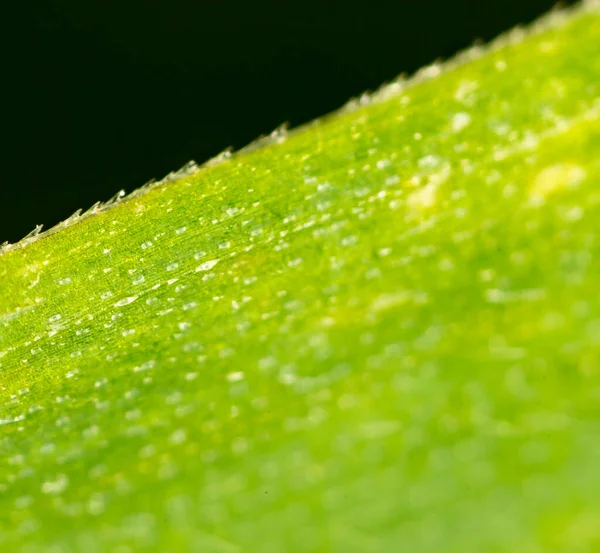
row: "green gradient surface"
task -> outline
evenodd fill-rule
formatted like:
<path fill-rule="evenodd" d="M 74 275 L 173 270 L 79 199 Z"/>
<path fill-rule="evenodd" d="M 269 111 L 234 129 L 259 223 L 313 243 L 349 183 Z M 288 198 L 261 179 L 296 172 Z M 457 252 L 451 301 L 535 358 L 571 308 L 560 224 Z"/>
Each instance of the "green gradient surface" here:
<path fill-rule="evenodd" d="M 430 67 L 417 85 L 389 87 L 374 100 L 256 149 L 163 185 L 0 256 L 0 550 L 30 552 L 390 552 L 590 552 L 600 550 L 600 12 L 595 2 L 526 35 L 505 39 L 481 55 L 445 70 Z"/>

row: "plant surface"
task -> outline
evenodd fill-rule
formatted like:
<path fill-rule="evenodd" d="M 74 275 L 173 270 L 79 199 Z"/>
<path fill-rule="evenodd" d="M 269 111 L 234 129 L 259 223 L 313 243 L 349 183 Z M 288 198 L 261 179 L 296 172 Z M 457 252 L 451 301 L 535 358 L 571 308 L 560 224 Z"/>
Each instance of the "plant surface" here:
<path fill-rule="evenodd" d="M 517 30 L 483 50 L 472 51 L 446 66 L 431 65 L 409 83 L 394 83 L 322 121 L 288 135 L 277 133 L 260 146 L 195 170 L 190 168 L 121 201 L 95 207 L 44 236 L 36 233 L 0 255 L 0 550 L 9 552 L 345 552 L 588 552 L 600 550 L 600 279 L 600 10 L 594 1 L 569 12 L 554 14 L 527 32 Z"/>

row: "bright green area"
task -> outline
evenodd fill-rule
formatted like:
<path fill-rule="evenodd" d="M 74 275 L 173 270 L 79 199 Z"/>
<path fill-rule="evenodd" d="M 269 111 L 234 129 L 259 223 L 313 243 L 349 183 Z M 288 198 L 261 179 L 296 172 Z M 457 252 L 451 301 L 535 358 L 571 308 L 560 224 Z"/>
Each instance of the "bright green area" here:
<path fill-rule="evenodd" d="M 480 57 L 351 112 L 342 113 L 275 143 L 167 184 L 0 257 L 0 550 L 9 552 L 341 552 L 592 552 L 600 549 L 600 11 L 595 3 L 527 36 L 506 41 Z"/>

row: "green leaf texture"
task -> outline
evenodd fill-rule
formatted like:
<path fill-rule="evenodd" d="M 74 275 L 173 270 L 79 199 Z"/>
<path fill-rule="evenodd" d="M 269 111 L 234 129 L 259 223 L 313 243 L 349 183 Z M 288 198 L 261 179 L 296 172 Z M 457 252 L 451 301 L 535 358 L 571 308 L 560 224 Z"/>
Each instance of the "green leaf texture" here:
<path fill-rule="evenodd" d="M 0 254 L 0 550 L 8 552 L 97 553 L 374 552 L 591 552 L 600 550 L 600 15 L 598 2 L 589 2 L 571 11 L 553 14 L 529 30 L 514 31 L 488 47 L 468 52 L 449 64 L 428 66 L 409 82 L 397 81 L 316 123 L 290 133 L 279 132 L 247 150 L 177 174 L 124 198 L 76 216 L 47 234 L 34 234 Z"/>

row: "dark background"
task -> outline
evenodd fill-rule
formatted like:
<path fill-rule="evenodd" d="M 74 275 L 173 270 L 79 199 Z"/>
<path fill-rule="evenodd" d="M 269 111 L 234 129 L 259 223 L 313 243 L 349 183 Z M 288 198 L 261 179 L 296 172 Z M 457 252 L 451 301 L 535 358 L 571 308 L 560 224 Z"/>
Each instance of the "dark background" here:
<path fill-rule="evenodd" d="M 108 198 L 122 188 L 130 191 L 152 178 L 160 178 L 192 159 L 202 162 L 229 146 L 239 148 L 287 121 L 294 127 L 340 107 L 346 100 L 406 72 L 410 73 L 438 58 L 447 58 L 479 39 L 488 40 L 516 24 L 529 22 L 555 5 L 552 0 L 467 0 L 378 2 L 371 0 L 273 2 L 212 0 L 191 2 L 147 0 L 133 3 L 126 0 L 42 0 L 19 3 L 9 19 L 2 88 L 9 95 L 3 106 L 4 170 L 0 184 L 0 241 L 16 241 L 41 222 L 48 228 L 76 211 Z"/>

